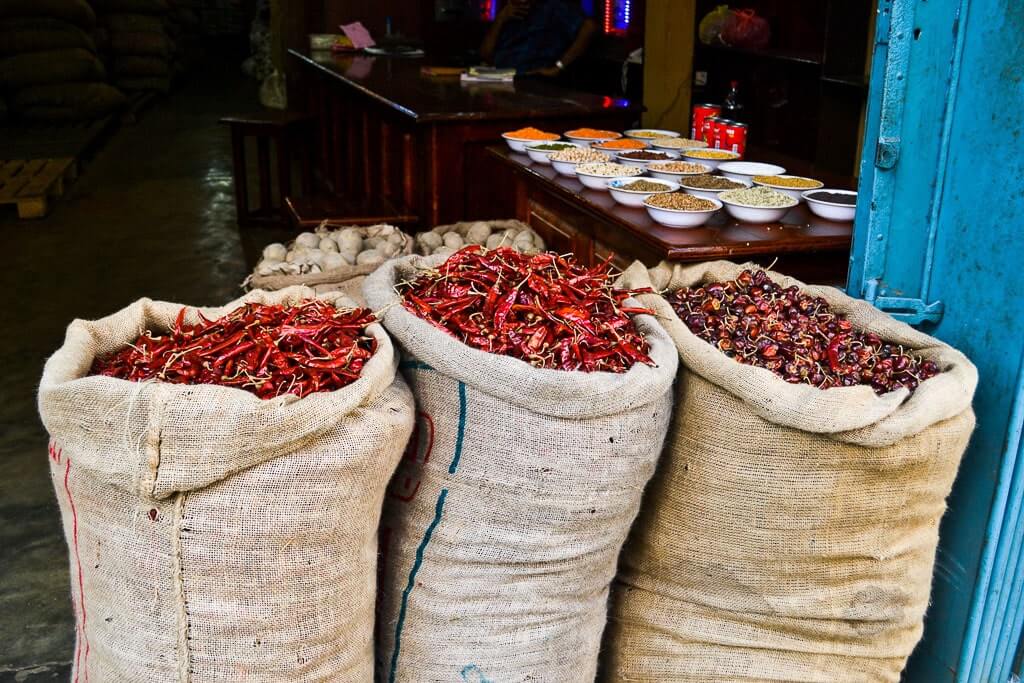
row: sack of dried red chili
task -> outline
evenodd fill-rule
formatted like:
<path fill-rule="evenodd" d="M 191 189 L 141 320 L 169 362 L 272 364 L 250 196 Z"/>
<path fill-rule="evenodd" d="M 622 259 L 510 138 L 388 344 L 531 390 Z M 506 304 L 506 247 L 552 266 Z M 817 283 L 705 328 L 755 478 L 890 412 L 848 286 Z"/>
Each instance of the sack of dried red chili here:
<path fill-rule="evenodd" d="M 707 680 L 896 681 L 920 635 L 929 595 L 940 517 L 975 421 L 971 406 L 977 371 L 962 353 L 833 288 L 810 285 L 770 272 L 770 281 L 825 299 L 832 312 L 846 315 L 854 330 L 875 334 L 937 364 L 940 372 L 915 388 L 877 394 L 871 385 L 821 389 L 802 383 L 791 383 L 768 369 L 738 362 L 692 332 L 665 298 L 653 294 L 636 297 L 654 311 L 675 343 L 681 358 L 674 418 L 663 457 L 624 552 L 614 588 L 605 645 L 607 680 Z M 638 264 L 626 271 L 619 285 L 668 292 L 737 280 L 745 266 L 715 261 L 687 267 L 663 264 L 650 272 Z M 799 311 L 787 309 L 787 320 L 801 320 Z M 711 292 L 721 301 L 729 292 Z"/>
<path fill-rule="evenodd" d="M 107 318 L 71 323 L 63 346 L 46 363 L 39 393 L 40 415 L 50 434 L 50 466 L 69 548 L 77 640 L 73 678 L 98 681 L 238 680 L 371 681 L 373 674 L 373 624 L 378 520 L 387 482 L 398 462 L 414 423 L 412 396 L 398 373 L 395 349 L 379 323 L 364 328 L 378 343 L 356 381 L 338 390 L 265 399 L 235 387 L 130 381 L 89 374 L 93 361 L 134 341 L 142 330 L 170 330 L 181 305 L 143 299 Z M 292 304 L 316 295 L 309 288 L 295 287 L 273 293 L 257 291 L 219 309 L 187 309 L 184 323 L 221 316 L 246 301 Z"/>
<path fill-rule="evenodd" d="M 417 401 L 417 428 L 386 498 L 381 535 L 382 567 L 377 634 L 378 674 L 388 681 L 495 680 L 593 681 L 606 614 L 608 589 L 622 544 L 661 449 L 671 407 L 671 387 L 678 360 L 669 338 L 651 316 L 636 316 L 636 328 L 646 337 L 653 366 L 638 361 L 622 373 L 539 369 L 522 360 L 472 348 L 405 309 L 394 287 L 445 261 L 436 257 L 408 257 L 386 263 L 366 280 L 365 296 L 403 352 L 403 370 Z"/>

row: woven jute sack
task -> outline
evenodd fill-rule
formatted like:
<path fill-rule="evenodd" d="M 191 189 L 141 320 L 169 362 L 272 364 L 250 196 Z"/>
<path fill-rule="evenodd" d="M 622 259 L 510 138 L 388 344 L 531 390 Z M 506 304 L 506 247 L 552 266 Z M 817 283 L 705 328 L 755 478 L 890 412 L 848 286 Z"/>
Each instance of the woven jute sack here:
<path fill-rule="evenodd" d="M 523 361 L 470 348 L 402 308 L 394 285 L 444 261 L 444 257 L 411 256 L 387 262 L 367 278 L 363 291 L 403 353 L 403 370 L 417 401 L 417 428 L 386 498 L 381 530 L 382 575 L 378 607 L 377 666 L 381 681 L 594 681 L 600 637 L 606 620 L 608 590 L 622 543 L 637 512 L 642 490 L 653 472 L 671 413 L 671 388 L 678 360 L 669 338 L 651 316 L 638 316 L 637 327 L 648 337 L 656 367 L 638 364 L 624 374 L 571 372 L 537 369 Z"/>
<path fill-rule="evenodd" d="M 965 356 L 950 347 L 833 288 L 808 285 L 771 273 L 773 281 L 823 297 L 857 327 L 913 349 L 945 370 L 909 394 L 906 388 L 880 396 L 867 386 L 820 390 L 809 385 L 789 384 L 766 369 L 738 363 L 691 333 L 660 295 L 639 295 L 639 302 L 654 310 L 681 356 L 674 417 L 664 453 L 624 552 L 613 595 L 605 646 L 606 681 L 896 681 L 920 635 L 929 594 L 941 515 L 975 420 L 971 407 L 978 372 Z M 733 279 L 745 268 L 725 261 L 686 266 L 664 264 L 649 272 L 639 263 L 627 270 L 619 285 L 668 290 Z"/>
<path fill-rule="evenodd" d="M 357 302 L 363 302 L 362 287 L 366 276 L 373 272 L 380 264 L 348 265 L 315 273 L 295 275 L 278 274 L 260 275 L 261 260 L 254 271 L 243 284 L 250 287 L 267 290 L 276 290 L 291 286 L 302 285 L 314 288 L 318 292 L 341 292 Z M 405 238 L 398 255 L 403 256 L 411 254 L 413 247 L 413 239 L 395 227 L 385 224 L 369 226 L 344 226 L 325 223 L 317 229 L 316 234 L 324 235 L 346 229 L 356 229 L 363 239 L 382 236 L 386 233 L 381 228 L 389 228 L 386 234 L 399 233 Z M 294 246 L 293 242 L 288 245 L 289 250 Z"/>
<path fill-rule="evenodd" d="M 398 374 L 395 350 L 379 323 L 367 328 L 380 345 L 357 381 L 339 391 L 264 400 L 239 389 L 209 385 L 188 386 L 87 376 L 94 358 L 121 348 L 145 329 L 169 329 L 181 305 L 144 299 L 97 322 L 78 320 L 69 325 L 64 345 L 47 361 L 40 386 L 39 409 L 51 437 L 50 465 L 69 549 L 77 639 L 72 678 L 97 681 L 369 681 L 373 674 L 372 640 L 379 514 L 388 479 L 399 461 L 414 421 L 411 393 Z M 314 296 L 311 289 L 293 288 L 276 293 L 254 292 L 222 308 L 200 309 L 210 319 L 246 302 L 291 303 Z M 198 322 L 197 309 L 189 308 L 185 321 Z"/>

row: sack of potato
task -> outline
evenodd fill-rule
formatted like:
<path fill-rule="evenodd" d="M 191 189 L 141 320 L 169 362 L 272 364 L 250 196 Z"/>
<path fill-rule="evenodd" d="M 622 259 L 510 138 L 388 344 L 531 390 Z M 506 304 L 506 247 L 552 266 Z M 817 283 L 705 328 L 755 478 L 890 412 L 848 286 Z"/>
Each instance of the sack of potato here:
<path fill-rule="evenodd" d="M 302 232 L 288 247 L 278 242 L 264 248 L 262 258 L 244 284 L 253 289 L 276 290 L 295 285 L 306 285 L 321 293 L 329 291 L 341 291 L 362 303 L 361 285 L 364 278 L 386 260 L 411 254 L 413 249 L 413 239 L 394 226 L 385 224 L 364 227 L 335 225 L 325 221 L 313 232 Z"/>
<path fill-rule="evenodd" d="M 545 249 L 545 245 L 541 237 L 526 224 L 517 220 L 495 220 L 491 221 L 470 221 L 438 226 L 429 231 L 418 233 L 415 238 L 416 244 L 416 252 L 422 255 L 440 255 L 449 256 L 463 247 L 472 244 L 482 245 L 489 249 L 494 249 L 502 246 L 514 248 L 518 251 L 529 254 L 539 253 Z"/>

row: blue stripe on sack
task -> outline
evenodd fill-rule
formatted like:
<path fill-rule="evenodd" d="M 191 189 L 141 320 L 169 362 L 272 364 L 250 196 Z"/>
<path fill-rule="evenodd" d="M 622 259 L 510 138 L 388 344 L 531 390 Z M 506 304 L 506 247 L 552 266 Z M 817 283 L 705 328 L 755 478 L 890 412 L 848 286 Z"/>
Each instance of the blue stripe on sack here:
<path fill-rule="evenodd" d="M 402 361 L 399 365 L 400 370 L 410 369 L 425 370 L 434 370 L 431 366 L 425 363 L 418 361 Z"/>
<path fill-rule="evenodd" d="M 422 564 L 426 548 L 429 543 L 435 529 L 441 520 L 448 489 L 446 488 L 441 491 L 436 504 L 434 518 L 426 530 L 416 553 L 415 560 L 408 578 L 407 585 L 403 591 L 399 614 L 397 618 L 394 648 L 391 660 L 389 679 L 389 683 L 394 683 L 401 644 L 401 635 L 406 615 L 409 597 L 415 584 L 415 578 Z M 467 399 L 465 383 L 459 382 L 459 413 L 456 442 L 452 461 L 449 468 L 449 473 L 456 473 L 463 447 L 467 407 Z M 433 369 L 423 363 L 413 362 L 408 366 L 416 366 L 427 369 Z"/>

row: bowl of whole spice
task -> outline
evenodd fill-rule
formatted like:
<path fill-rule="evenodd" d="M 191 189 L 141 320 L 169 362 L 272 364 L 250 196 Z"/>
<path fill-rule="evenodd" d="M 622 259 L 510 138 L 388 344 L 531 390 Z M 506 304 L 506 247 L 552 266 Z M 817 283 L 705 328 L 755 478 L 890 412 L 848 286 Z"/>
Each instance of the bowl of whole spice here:
<path fill-rule="evenodd" d="M 550 166 L 550 156 L 556 152 L 571 149 L 579 148 L 580 145 L 570 142 L 557 142 L 548 142 L 534 143 L 526 146 L 525 151 L 532 161 Z"/>
<path fill-rule="evenodd" d="M 736 189 L 740 189 L 751 186 L 749 181 L 739 181 L 715 175 L 704 174 L 700 175 L 684 177 L 679 180 L 680 186 L 687 194 L 706 199 L 718 199 L 720 192 Z"/>
<path fill-rule="evenodd" d="M 825 184 L 818 180 L 805 177 L 786 175 L 760 175 L 752 177 L 752 181 L 754 185 L 769 187 L 789 196 L 799 202 L 803 200 L 802 194 L 807 191 L 821 188 Z"/>
<path fill-rule="evenodd" d="M 717 211 L 722 208 L 723 203 L 715 199 L 705 199 L 679 192 L 652 195 L 643 201 L 643 205 L 653 220 L 668 227 L 680 227 L 689 228 L 702 226 Z"/>
<path fill-rule="evenodd" d="M 679 157 L 678 152 L 658 151 L 645 149 L 623 152 L 621 152 L 615 156 L 619 162 L 624 164 L 641 168 L 646 168 L 649 163 L 657 161 L 671 161 Z"/>
<path fill-rule="evenodd" d="M 703 164 L 709 167 L 711 171 L 715 171 L 721 164 L 741 158 L 739 154 L 728 150 L 716 149 L 684 149 L 682 152 L 682 157 L 688 160 Z"/>
<path fill-rule="evenodd" d="M 630 129 L 623 132 L 626 137 L 649 141 L 653 139 L 666 138 L 680 138 L 680 133 L 674 131 L 659 129 Z"/>
<path fill-rule="evenodd" d="M 720 194 L 719 198 L 730 215 L 738 220 L 746 222 L 765 223 L 778 222 L 792 207 L 796 206 L 799 202 L 780 192 L 764 186 L 752 187 L 725 191 Z"/>
<path fill-rule="evenodd" d="M 832 189 L 821 189 L 803 192 L 803 197 L 807 204 L 808 208 L 813 214 L 826 219 L 838 221 L 850 221 L 854 219 L 856 208 L 857 193 L 855 191 Z"/>
<path fill-rule="evenodd" d="M 767 176 L 780 175 L 785 173 L 786 169 L 777 165 L 759 162 L 737 161 L 728 161 L 721 164 L 718 168 L 719 173 L 724 176 L 731 179 L 752 182 L 753 177 L 758 176 Z"/>
<path fill-rule="evenodd" d="M 576 177 L 576 167 L 582 163 L 607 162 L 611 158 L 608 154 L 596 150 L 585 148 L 576 148 L 557 151 L 551 154 L 549 158 L 554 169 L 560 174 L 572 177 Z"/>
<path fill-rule="evenodd" d="M 585 163 L 576 167 L 576 174 L 581 183 L 587 188 L 604 191 L 608 191 L 608 182 L 611 178 L 637 176 L 643 173 L 642 169 L 621 164 L 605 162 Z"/>
<path fill-rule="evenodd" d="M 710 173 L 711 169 L 707 164 L 685 161 L 668 161 L 666 162 L 653 162 L 647 165 L 647 172 L 654 178 L 666 180 L 678 181 L 685 176 L 701 175 Z"/>
<path fill-rule="evenodd" d="M 707 148 L 708 144 L 704 141 L 680 137 L 662 137 L 650 140 L 649 143 L 652 148 L 665 151 L 679 151 L 689 149 L 694 149 Z"/>
<path fill-rule="evenodd" d="M 643 206 L 644 200 L 653 195 L 677 191 L 679 187 L 678 183 L 670 181 L 631 177 L 618 177 L 607 181 L 608 190 L 615 201 L 625 206 L 638 207 Z"/>

